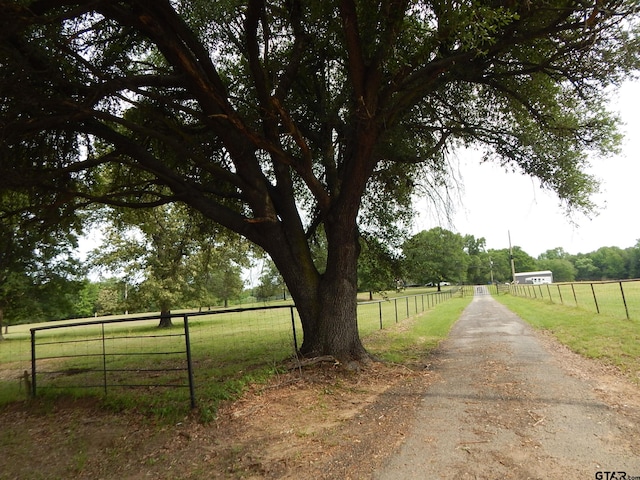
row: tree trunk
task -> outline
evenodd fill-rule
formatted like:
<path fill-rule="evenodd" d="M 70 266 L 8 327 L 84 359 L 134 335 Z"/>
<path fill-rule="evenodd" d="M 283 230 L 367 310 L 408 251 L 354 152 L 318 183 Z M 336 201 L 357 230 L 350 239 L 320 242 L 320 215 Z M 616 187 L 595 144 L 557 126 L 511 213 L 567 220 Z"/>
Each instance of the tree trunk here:
<path fill-rule="evenodd" d="M 331 355 L 343 362 L 359 361 L 368 360 L 368 355 L 361 342 L 359 335 L 357 319 L 357 301 L 355 285 L 350 284 L 344 277 L 338 276 L 331 279 L 323 279 L 319 298 L 320 312 L 316 322 L 316 330 L 309 335 L 305 332 L 304 341 L 300 352 L 306 356 L 312 356 Z"/>
<path fill-rule="evenodd" d="M 160 322 L 158 326 L 158 328 L 168 328 L 173 326 L 171 317 L 171 313 L 169 309 L 164 309 L 161 311 L 160 318 Z"/>
<path fill-rule="evenodd" d="M 350 226 L 337 228 L 335 233 L 328 233 L 329 241 L 327 265 L 324 274 L 318 277 L 308 278 L 284 268 L 280 270 L 289 288 L 289 292 L 295 303 L 302 322 L 304 338 L 299 354 L 308 357 L 329 355 L 346 364 L 353 362 L 367 362 L 370 358 L 360 340 L 357 321 L 357 261 L 359 253 L 359 243 L 357 238 L 355 222 Z M 314 295 L 308 295 L 311 290 Z"/>

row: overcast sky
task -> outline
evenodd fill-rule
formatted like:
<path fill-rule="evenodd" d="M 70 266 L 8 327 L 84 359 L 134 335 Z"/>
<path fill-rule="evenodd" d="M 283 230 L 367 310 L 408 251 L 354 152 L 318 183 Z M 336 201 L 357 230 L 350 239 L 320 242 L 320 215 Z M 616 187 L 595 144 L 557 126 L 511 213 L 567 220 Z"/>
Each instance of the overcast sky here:
<path fill-rule="evenodd" d="M 603 246 L 617 246 L 623 248 L 635 246 L 640 236 L 639 208 L 640 204 L 640 88 L 640 82 L 623 84 L 617 96 L 612 98 L 612 109 L 619 113 L 624 123 L 623 129 L 625 136 L 621 154 L 606 160 L 591 159 L 592 167 L 590 172 L 601 180 L 601 193 L 593 199 L 601 207 L 600 214 L 591 219 L 582 216 L 573 218 L 579 224 L 575 227 L 567 219 L 556 196 L 540 189 L 537 182 L 526 176 L 506 172 L 498 166 L 491 164 L 480 164 L 477 156 L 472 151 L 459 156 L 463 189 L 460 193 L 452 223 L 437 218 L 425 208 L 421 208 L 422 212 L 415 225 L 415 231 L 441 226 L 461 234 L 469 234 L 487 239 L 487 248 L 501 249 L 509 247 L 509 232 L 512 245 L 519 246 L 526 252 L 535 257 L 549 249 L 560 247 L 572 254 L 592 252 Z"/>

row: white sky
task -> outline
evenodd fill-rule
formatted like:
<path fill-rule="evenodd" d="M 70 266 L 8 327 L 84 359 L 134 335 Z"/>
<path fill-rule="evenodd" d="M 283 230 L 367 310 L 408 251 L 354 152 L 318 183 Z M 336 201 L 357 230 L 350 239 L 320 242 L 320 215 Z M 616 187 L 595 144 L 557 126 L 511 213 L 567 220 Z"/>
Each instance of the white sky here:
<path fill-rule="evenodd" d="M 619 112 L 624 125 L 622 129 L 625 135 L 621 154 L 607 159 L 591 159 L 591 173 L 601 181 L 601 193 L 594 197 L 595 203 L 601 207 L 599 214 L 591 219 L 581 216 L 574 217 L 577 227 L 567 220 L 557 198 L 551 193 L 540 189 L 535 181 L 523 175 L 508 173 L 495 164 L 479 164 L 478 156 L 472 153 L 461 156 L 459 169 L 462 177 L 463 188 L 451 224 L 436 218 L 425 209 L 415 223 L 414 232 L 440 226 L 464 235 L 468 234 L 486 239 L 487 248 L 499 249 L 508 248 L 510 232 L 512 246 L 519 246 L 528 254 L 535 257 L 549 249 L 561 247 L 570 254 L 589 253 L 603 246 L 634 247 L 640 237 L 640 225 L 638 212 L 640 188 L 640 162 L 638 158 L 640 150 L 640 82 L 629 82 L 624 84 L 616 98 L 612 98 L 612 110 Z"/>

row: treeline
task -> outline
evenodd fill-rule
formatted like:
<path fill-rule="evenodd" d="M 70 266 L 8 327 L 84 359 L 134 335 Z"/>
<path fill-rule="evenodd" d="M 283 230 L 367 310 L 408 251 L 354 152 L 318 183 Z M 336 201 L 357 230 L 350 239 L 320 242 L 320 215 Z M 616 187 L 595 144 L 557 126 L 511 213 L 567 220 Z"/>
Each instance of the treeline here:
<path fill-rule="evenodd" d="M 248 242 L 237 235 L 217 227 L 181 205 L 175 204 L 144 210 L 135 210 L 106 207 L 89 211 L 74 225 L 30 227 L 24 221 L 11 223 L 13 217 L 0 217 L 8 235 L 0 236 L 0 339 L 3 325 L 105 315 L 157 311 L 167 315 L 172 309 L 191 308 L 209 308 L 242 301 L 250 292 L 245 291 L 242 274 L 257 254 Z M 102 233 L 102 242 L 80 261 L 77 257 L 78 236 L 92 226 L 99 226 Z M 26 199 L 16 195 L 11 201 L 26 203 Z"/>
<path fill-rule="evenodd" d="M 76 272 L 65 275 L 49 275 L 46 279 L 25 274 L 21 275 L 21 281 L 3 286 L 8 295 L 4 301 L 4 325 L 88 317 L 153 312 L 160 312 L 164 309 L 196 309 L 205 310 L 252 302 L 288 298 L 288 294 L 281 280 L 271 272 L 262 275 L 260 285 L 245 289 L 241 268 L 229 261 L 227 269 L 220 268 L 219 264 L 210 268 L 206 280 L 203 276 L 187 278 L 177 272 L 173 279 L 161 284 L 156 277 L 114 277 L 92 279 L 77 275 L 88 270 L 79 264 Z M 166 296 L 170 283 L 178 284 L 179 288 L 172 288 L 170 308 L 161 296 L 163 289 Z M 14 273 L 13 280 L 19 276 Z"/>
<path fill-rule="evenodd" d="M 250 302 L 289 298 L 287 288 L 273 263 L 265 259 L 257 286 L 247 289 L 243 279 L 243 272 L 255 265 L 257 258 L 265 258 L 246 242 L 220 232 L 205 232 L 195 228 L 196 223 L 182 212 L 165 210 L 163 217 L 142 222 L 140 218 L 111 218 L 102 243 L 81 264 L 73 254 L 73 242 L 59 246 L 49 251 L 40 248 L 36 262 L 16 264 L 13 270 L 5 271 L 0 290 L 0 303 L 5 325 L 116 314 L 166 311 L 185 308 L 206 309 Z M 406 285 L 438 285 L 444 282 L 475 284 L 512 281 L 509 249 L 486 249 L 486 239 L 454 233 L 438 227 L 417 234 L 404 242 L 400 253 L 394 253 L 382 242 L 374 237 L 362 237 L 358 273 L 359 290 L 364 291 L 387 291 Z M 636 278 L 640 277 L 640 241 L 631 248 L 603 247 L 591 253 L 568 254 L 560 246 L 534 258 L 517 246 L 512 249 L 516 271 L 552 270 L 555 282 Z M 314 255 L 319 265 L 327 262 L 321 242 Z M 144 228 L 133 227 L 135 221 Z M 96 280 L 97 270 L 103 274 Z"/>
<path fill-rule="evenodd" d="M 404 243 L 402 260 L 407 281 L 411 283 L 426 283 L 444 281 L 455 283 L 482 284 L 490 282 L 507 282 L 512 280 L 512 275 L 509 249 L 486 249 L 486 242 L 484 238 L 476 238 L 471 235 L 460 235 L 438 227 L 431 230 L 419 233 Z M 516 272 L 547 270 L 551 270 L 555 282 L 640 278 L 640 239 L 635 246 L 624 249 L 617 247 L 602 247 L 593 252 L 587 253 L 570 254 L 561 247 L 548 250 L 535 259 L 516 245 L 512 250 Z"/>

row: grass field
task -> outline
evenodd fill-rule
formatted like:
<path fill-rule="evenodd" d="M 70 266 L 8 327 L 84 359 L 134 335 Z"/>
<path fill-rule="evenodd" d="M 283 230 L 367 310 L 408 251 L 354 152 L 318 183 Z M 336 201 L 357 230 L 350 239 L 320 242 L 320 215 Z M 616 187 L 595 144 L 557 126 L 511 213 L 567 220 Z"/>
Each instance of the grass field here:
<path fill-rule="evenodd" d="M 120 317 L 124 322 L 104 325 L 98 324 L 37 331 L 36 356 L 38 360 L 37 392 L 39 398 L 63 394 L 80 395 L 104 395 L 104 383 L 108 384 L 105 401 L 116 408 L 131 408 L 150 411 L 159 416 L 173 416 L 189 407 L 188 377 L 186 369 L 184 328 L 182 318 L 174 318 L 174 327 L 168 330 L 157 330 L 157 319 L 133 322 L 130 317 Z M 291 308 L 285 307 L 276 309 L 225 312 L 213 315 L 195 316 L 189 318 L 190 341 L 197 401 L 201 414 L 206 418 L 213 415 L 220 401 L 237 395 L 248 382 L 259 381 L 277 373 L 284 359 L 294 356 Z M 362 301 L 358 308 L 358 320 L 361 336 L 365 339 L 382 326 L 386 329 L 425 310 L 441 309 L 451 295 L 437 294 L 429 288 L 391 294 L 385 301 L 371 302 Z M 21 379 L 25 371 L 31 372 L 30 325 L 10 326 L 10 332 L 0 346 L 0 404 L 26 397 L 26 389 Z M 302 343 L 302 331 L 299 320 L 294 313 L 298 346 Z M 420 335 L 435 338 L 443 332 L 440 319 L 432 326 L 440 328 L 439 333 Z M 159 385 L 180 386 L 176 388 L 166 388 Z M 76 322 L 55 322 L 67 324 Z"/>
<path fill-rule="evenodd" d="M 600 313 L 621 318 L 627 318 L 627 312 L 630 319 L 640 320 L 640 281 L 608 282 L 586 282 L 544 285 L 526 285 L 512 286 L 511 290 L 519 295 L 528 297 L 548 300 L 553 303 L 576 307 L 592 312 Z"/>

